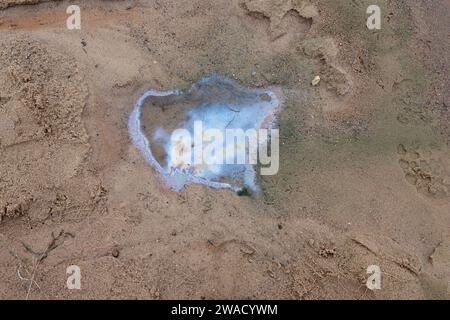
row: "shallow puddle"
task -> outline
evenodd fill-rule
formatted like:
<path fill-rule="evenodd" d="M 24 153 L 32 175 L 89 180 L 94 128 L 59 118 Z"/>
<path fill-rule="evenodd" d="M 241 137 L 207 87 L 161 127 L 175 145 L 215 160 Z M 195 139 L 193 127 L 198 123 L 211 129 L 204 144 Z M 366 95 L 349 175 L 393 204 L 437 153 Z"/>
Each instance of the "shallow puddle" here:
<path fill-rule="evenodd" d="M 203 184 L 215 188 L 228 188 L 238 192 L 250 191 L 258 193 L 257 170 L 260 156 L 265 154 L 265 166 L 275 155 L 273 145 L 279 141 L 275 124 L 276 114 L 280 106 L 279 100 L 271 89 L 247 89 L 230 80 L 217 76 L 210 76 L 202 79 L 187 90 L 156 91 L 152 90 L 148 91 L 138 99 L 129 120 L 129 131 L 132 141 L 145 157 L 149 164 L 157 170 L 166 184 L 177 191 L 191 183 Z"/>

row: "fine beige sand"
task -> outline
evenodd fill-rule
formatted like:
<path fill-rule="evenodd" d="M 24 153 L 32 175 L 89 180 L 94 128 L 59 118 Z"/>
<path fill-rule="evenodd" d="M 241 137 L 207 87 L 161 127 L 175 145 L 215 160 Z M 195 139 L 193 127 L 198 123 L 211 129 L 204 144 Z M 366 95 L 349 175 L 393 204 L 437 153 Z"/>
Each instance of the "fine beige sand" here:
<path fill-rule="evenodd" d="M 368 0 L 196 0 L 76 1 L 81 9 L 81 30 L 66 29 L 68 1 L 0 0 L 0 299 L 100 299 L 104 298 L 185 299 L 450 299 L 450 4 L 448 0 L 378 1 L 382 11 L 382 30 L 370 31 L 366 26 Z M 192 185 L 178 193 L 167 189 L 130 140 L 126 123 L 137 98 L 148 89 L 187 88 L 204 75 L 217 73 L 249 88 L 277 87 L 284 103 L 278 121 L 280 132 L 280 172 L 260 179 L 263 193 L 260 197 L 239 196 L 231 191 Z M 380 265 L 382 274 L 380 291 L 366 288 L 367 266 Z M 81 271 L 81 290 L 67 290 L 67 266 L 78 265 Z M 310 84 L 316 75 L 322 77 L 318 87 Z"/>

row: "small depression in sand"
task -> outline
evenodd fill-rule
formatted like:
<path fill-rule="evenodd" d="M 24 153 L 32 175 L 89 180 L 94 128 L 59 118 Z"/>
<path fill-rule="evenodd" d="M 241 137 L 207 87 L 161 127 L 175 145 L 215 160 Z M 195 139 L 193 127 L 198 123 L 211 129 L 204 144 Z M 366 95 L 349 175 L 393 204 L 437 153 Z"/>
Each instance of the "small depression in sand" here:
<path fill-rule="evenodd" d="M 129 119 L 129 133 L 134 144 L 140 150 L 147 161 L 159 174 L 167 186 L 178 191 L 188 184 L 203 184 L 213 188 L 228 188 L 239 193 L 252 192 L 256 194 L 259 190 L 257 175 L 261 168 L 259 159 L 262 151 L 266 153 L 266 160 L 274 155 L 272 144 L 278 143 L 278 137 L 276 129 L 276 115 L 280 107 L 279 99 L 271 89 L 248 89 L 220 76 L 214 75 L 203 78 L 186 90 L 157 91 L 151 90 L 144 93 L 137 101 Z M 242 140 L 229 134 L 257 132 L 257 140 L 249 134 Z M 258 159 L 250 160 L 250 153 L 254 146 L 258 152 Z M 238 150 L 245 150 L 246 159 L 243 163 Z M 223 138 L 219 139 L 220 134 Z"/>

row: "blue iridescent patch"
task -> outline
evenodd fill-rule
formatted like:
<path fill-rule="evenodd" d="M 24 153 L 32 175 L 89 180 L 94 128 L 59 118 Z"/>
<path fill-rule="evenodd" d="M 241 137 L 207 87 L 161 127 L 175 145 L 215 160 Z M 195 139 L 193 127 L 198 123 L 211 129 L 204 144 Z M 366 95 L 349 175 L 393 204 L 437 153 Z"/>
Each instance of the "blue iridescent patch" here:
<path fill-rule="evenodd" d="M 188 90 L 178 90 L 162 91 L 150 90 L 144 93 L 137 101 L 129 119 L 129 134 L 134 144 L 142 153 L 149 164 L 154 167 L 168 186 L 176 190 L 193 183 L 203 184 L 213 188 L 228 188 L 238 192 L 248 189 L 258 193 L 259 189 L 256 177 L 255 161 L 249 161 L 251 157 L 247 157 L 245 162 L 239 161 L 238 149 L 246 150 L 248 154 L 254 143 L 257 147 L 268 140 L 269 134 L 261 140 L 259 135 L 255 141 L 250 138 L 252 132 L 262 132 L 275 127 L 276 115 L 280 106 L 279 100 L 271 89 L 247 89 L 228 79 L 215 75 L 203 78 Z M 231 133 L 249 133 L 245 142 L 232 137 L 233 143 L 230 150 L 230 141 L 225 139 Z M 217 136 L 209 137 L 214 132 L 218 134 L 223 131 L 223 141 L 218 142 Z M 192 136 L 179 138 L 175 137 L 177 131 Z M 212 143 L 223 148 L 223 152 L 211 147 Z"/>

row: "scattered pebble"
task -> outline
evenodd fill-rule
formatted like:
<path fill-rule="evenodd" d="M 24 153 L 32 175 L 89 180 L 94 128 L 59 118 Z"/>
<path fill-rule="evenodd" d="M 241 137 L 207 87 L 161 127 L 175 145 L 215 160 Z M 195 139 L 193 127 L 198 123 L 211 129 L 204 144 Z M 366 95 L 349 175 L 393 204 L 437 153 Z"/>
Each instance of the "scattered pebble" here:
<path fill-rule="evenodd" d="M 120 254 L 120 252 L 118 248 L 114 248 L 112 251 L 112 255 L 114 258 L 118 258 Z"/>
<path fill-rule="evenodd" d="M 314 86 L 317 86 L 320 82 L 321 79 L 320 76 L 315 76 L 311 83 L 313 87 Z"/>

